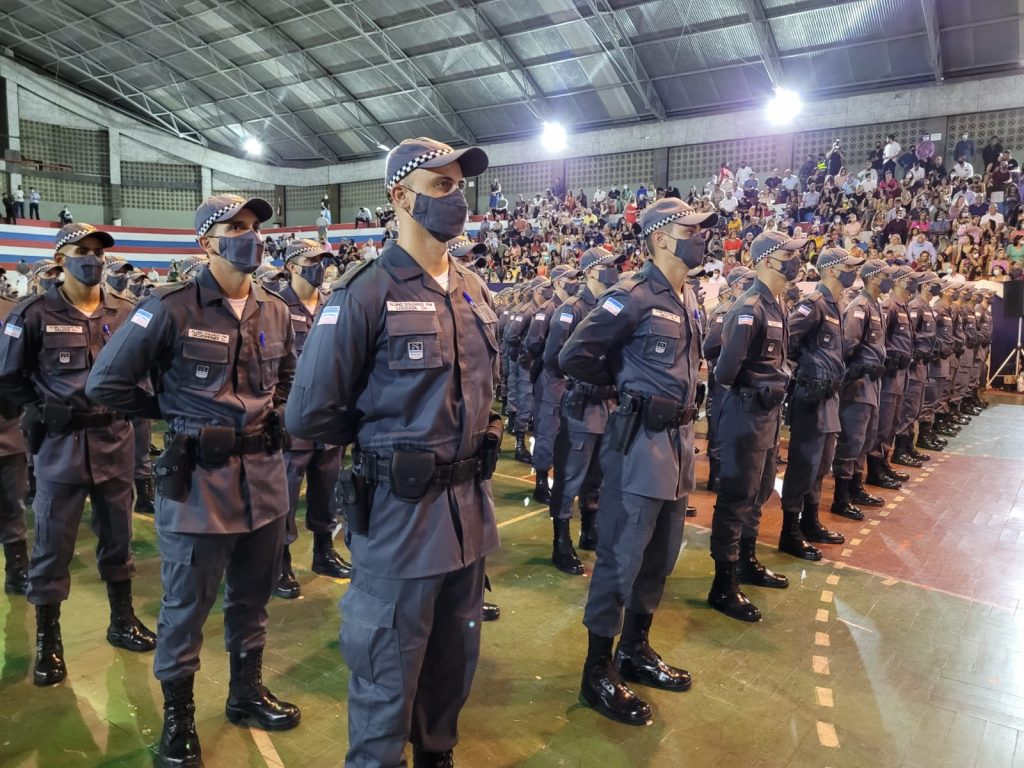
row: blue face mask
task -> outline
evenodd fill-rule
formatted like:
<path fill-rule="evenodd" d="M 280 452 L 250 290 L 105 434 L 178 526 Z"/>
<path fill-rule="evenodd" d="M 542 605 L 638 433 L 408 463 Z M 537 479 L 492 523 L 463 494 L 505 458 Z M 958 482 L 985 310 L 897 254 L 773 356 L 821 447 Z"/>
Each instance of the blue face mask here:
<path fill-rule="evenodd" d="M 93 254 L 88 254 L 81 256 L 69 256 L 65 258 L 63 266 L 74 278 L 84 285 L 90 287 L 100 285 L 104 263 L 102 258 Z"/>
<path fill-rule="evenodd" d="M 457 188 L 442 197 L 431 197 L 422 193 L 416 193 L 416 197 L 411 215 L 414 220 L 431 234 L 438 241 L 447 242 L 462 234 L 465 227 L 468 211 L 468 204 L 462 190 Z"/>
<path fill-rule="evenodd" d="M 608 287 L 614 286 L 619 281 L 619 271 L 614 267 L 603 267 L 597 271 L 597 279 L 603 286 Z"/>
<path fill-rule="evenodd" d="M 704 255 L 705 240 L 704 236 L 697 234 L 686 240 L 673 238 L 675 240 L 674 255 L 682 261 L 686 265 L 688 269 L 694 269 L 703 263 Z"/>
<path fill-rule="evenodd" d="M 881 293 L 887 293 L 891 291 L 894 284 L 892 279 L 886 278 L 880 281 L 880 289 Z"/>
<path fill-rule="evenodd" d="M 123 274 L 112 274 L 107 277 L 107 284 L 115 291 L 120 292 L 124 292 L 128 285 L 128 276 Z"/>
<path fill-rule="evenodd" d="M 264 243 L 255 231 L 249 231 L 236 237 L 218 236 L 218 251 L 220 256 L 225 259 L 238 271 L 244 274 L 252 274 L 261 265 L 264 249 Z"/>
<path fill-rule="evenodd" d="M 299 272 L 300 276 L 312 286 L 317 287 L 321 286 L 324 280 L 325 270 L 325 265 L 321 262 L 311 265 L 301 266 Z"/>
<path fill-rule="evenodd" d="M 567 295 L 572 296 L 577 295 L 579 291 L 580 287 L 579 282 L 568 282 L 564 284 L 563 289 Z"/>
<path fill-rule="evenodd" d="M 844 271 L 838 273 L 837 278 L 843 288 L 848 289 L 852 287 L 856 280 L 856 271 Z"/>
<path fill-rule="evenodd" d="M 784 261 L 776 260 L 776 262 L 779 266 L 775 267 L 776 271 L 783 275 L 787 282 L 791 282 L 795 280 L 799 273 L 801 261 L 797 258 L 792 258 Z"/>

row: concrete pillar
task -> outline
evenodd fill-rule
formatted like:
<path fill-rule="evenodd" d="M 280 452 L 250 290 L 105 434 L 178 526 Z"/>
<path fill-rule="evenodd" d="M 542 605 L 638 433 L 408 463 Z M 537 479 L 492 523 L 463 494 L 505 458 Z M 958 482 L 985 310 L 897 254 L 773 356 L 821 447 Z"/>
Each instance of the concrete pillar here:
<path fill-rule="evenodd" d="M 340 184 L 327 184 L 326 188 L 328 200 L 328 205 L 331 215 L 331 220 L 336 223 L 339 221 L 341 204 L 340 197 Z"/>
<path fill-rule="evenodd" d="M 6 124 L 5 128 L 8 138 L 8 142 L 6 160 L 17 161 L 21 159 L 20 129 L 20 119 L 18 99 L 18 84 L 7 78 L 4 82 L 5 89 L 6 117 Z M 15 190 L 22 182 L 22 173 L 13 171 L 9 175 L 10 190 Z M 18 164 L 13 168 L 21 168 Z"/>
<path fill-rule="evenodd" d="M 109 165 L 108 171 L 110 192 L 110 208 L 105 218 L 116 226 L 120 226 L 122 219 L 121 211 L 122 207 L 121 166 L 120 140 L 121 134 L 115 129 L 108 129 Z"/>
<path fill-rule="evenodd" d="M 669 185 L 668 173 L 669 157 L 669 148 L 665 147 L 663 148 L 657 148 L 653 150 L 653 177 L 649 182 L 655 187 L 667 188 Z M 650 194 L 653 196 L 653 189 Z"/>
<path fill-rule="evenodd" d="M 202 200 L 205 200 L 213 195 L 212 175 L 212 169 L 202 165 L 200 169 L 201 174 L 200 185 L 200 195 Z"/>

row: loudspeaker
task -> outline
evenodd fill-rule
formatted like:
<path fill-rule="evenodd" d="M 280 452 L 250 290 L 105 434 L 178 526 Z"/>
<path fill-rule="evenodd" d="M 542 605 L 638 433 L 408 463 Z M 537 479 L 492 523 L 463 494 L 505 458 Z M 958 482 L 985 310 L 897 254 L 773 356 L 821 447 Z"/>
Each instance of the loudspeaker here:
<path fill-rule="evenodd" d="M 1024 280 L 1011 280 L 1003 284 L 1003 318 L 1020 318 L 1024 317 Z"/>

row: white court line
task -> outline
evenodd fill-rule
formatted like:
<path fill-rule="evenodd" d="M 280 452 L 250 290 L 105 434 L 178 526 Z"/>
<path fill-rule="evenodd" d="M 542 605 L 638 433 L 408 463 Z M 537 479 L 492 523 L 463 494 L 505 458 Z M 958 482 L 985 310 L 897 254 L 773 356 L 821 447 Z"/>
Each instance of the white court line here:
<path fill-rule="evenodd" d="M 277 751 L 266 732 L 260 729 L 254 728 L 249 728 L 250 733 L 262 757 L 269 768 L 284 768 L 284 764 Z"/>

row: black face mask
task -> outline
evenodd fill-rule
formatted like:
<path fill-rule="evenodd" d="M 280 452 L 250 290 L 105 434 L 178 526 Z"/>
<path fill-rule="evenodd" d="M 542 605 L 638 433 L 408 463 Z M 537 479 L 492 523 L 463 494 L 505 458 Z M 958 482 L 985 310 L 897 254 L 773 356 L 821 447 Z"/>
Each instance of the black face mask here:
<path fill-rule="evenodd" d="M 121 292 L 125 291 L 128 286 L 128 276 L 121 274 L 112 274 L 107 277 L 107 283 L 114 291 Z"/>
<path fill-rule="evenodd" d="M 793 258 L 783 261 L 775 261 L 780 265 L 774 269 L 782 274 L 788 283 L 795 280 L 798 275 L 801 263 L 798 258 Z"/>
<path fill-rule="evenodd" d="M 465 227 L 468 210 L 468 204 L 462 190 L 457 188 L 444 196 L 435 198 L 421 193 L 416 193 L 416 197 L 411 215 L 413 219 L 431 234 L 438 241 L 447 242 L 462 234 Z"/>
<path fill-rule="evenodd" d="M 580 287 L 580 282 L 568 282 L 564 284 L 563 289 L 567 295 L 572 296 L 577 295 L 579 291 Z"/>
<path fill-rule="evenodd" d="M 892 289 L 894 284 L 892 279 L 885 278 L 880 281 L 880 292 L 884 294 L 885 293 L 889 293 Z"/>
<path fill-rule="evenodd" d="M 614 267 L 603 267 L 597 271 L 597 279 L 604 287 L 612 287 L 618 282 L 619 276 L 618 270 Z"/>
<path fill-rule="evenodd" d="M 148 286 L 145 282 L 137 282 L 131 283 L 128 287 L 131 293 L 137 297 L 141 297 L 148 294 L 147 290 Z"/>
<path fill-rule="evenodd" d="M 673 250 L 674 255 L 682 261 L 690 269 L 694 269 L 703 263 L 705 242 L 705 236 L 697 234 L 686 240 L 674 238 L 670 238 L 675 240 L 675 246 Z"/>
<path fill-rule="evenodd" d="M 299 275 L 313 287 L 317 287 L 321 286 L 324 280 L 325 270 L 325 265 L 321 262 L 312 265 L 300 266 Z"/>
<path fill-rule="evenodd" d="M 245 274 L 252 274 L 261 265 L 265 244 L 254 231 L 249 231 L 241 235 L 234 237 L 220 236 L 217 243 L 219 255 L 228 261 L 239 272 Z"/>
<path fill-rule="evenodd" d="M 89 254 L 81 256 L 66 256 L 63 266 L 74 278 L 84 285 L 90 287 L 99 285 L 102 279 L 103 260 L 94 254 Z"/>
<path fill-rule="evenodd" d="M 854 285 L 857 276 L 855 271 L 845 271 L 837 273 L 837 278 L 839 282 L 844 289 L 849 289 Z"/>
<path fill-rule="evenodd" d="M 546 301 L 550 300 L 554 293 L 553 288 L 549 287 L 540 289 L 541 297 Z"/>

